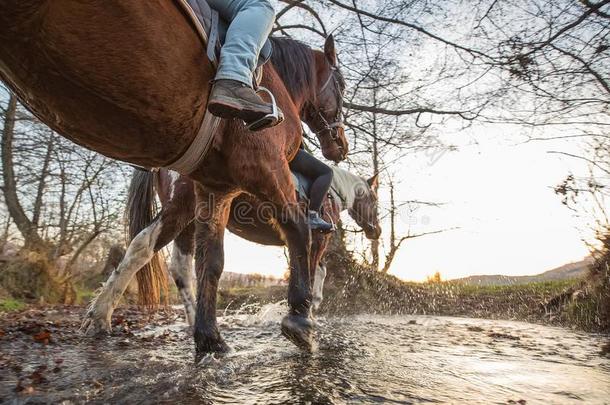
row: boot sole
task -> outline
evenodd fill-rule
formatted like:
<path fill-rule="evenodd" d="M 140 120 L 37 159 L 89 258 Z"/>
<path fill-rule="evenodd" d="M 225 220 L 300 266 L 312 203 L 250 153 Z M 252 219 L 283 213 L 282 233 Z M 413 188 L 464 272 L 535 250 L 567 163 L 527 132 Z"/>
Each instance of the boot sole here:
<path fill-rule="evenodd" d="M 229 119 L 236 118 L 241 119 L 247 123 L 251 123 L 261 119 L 272 112 L 271 111 L 267 112 L 247 110 L 248 106 L 245 106 L 245 110 L 243 105 L 239 105 L 225 98 L 220 97 L 208 103 L 208 110 L 214 115 L 224 119 Z"/>

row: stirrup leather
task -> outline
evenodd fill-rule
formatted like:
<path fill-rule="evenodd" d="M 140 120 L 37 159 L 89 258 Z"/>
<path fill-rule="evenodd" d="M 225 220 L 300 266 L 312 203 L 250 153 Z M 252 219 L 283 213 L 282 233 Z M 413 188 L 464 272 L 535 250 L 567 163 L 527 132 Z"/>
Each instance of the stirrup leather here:
<path fill-rule="evenodd" d="M 259 131 L 268 128 L 270 128 L 280 123 L 284 120 L 284 116 L 281 110 L 277 106 L 275 98 L 271 91 L 264 87 L 260 86 L 256 91 L 257 93 L 262 92 L 266 93 L 269 97 L 271 101 L 272 107 L 272 112 L 259 119 L 255 121 L 250 123 L 245 123 L 250 131 Z"/>

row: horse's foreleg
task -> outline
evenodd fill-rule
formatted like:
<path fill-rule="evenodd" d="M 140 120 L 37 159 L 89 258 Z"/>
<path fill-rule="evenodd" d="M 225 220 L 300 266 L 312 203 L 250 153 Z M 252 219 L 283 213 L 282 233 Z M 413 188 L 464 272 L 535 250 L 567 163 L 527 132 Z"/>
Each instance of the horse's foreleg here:
<path fill-rule="evenodd" d="M 309 351 L 313 351 L 314 341 L 314 335 L 313 322 L 311 318 L 311 303 L 312 299 L 311 290 L 310 261 L 310 251 L 311 237 L 309 228 L 305 221 L 305 215 L 290 215 L 280 219 L 280 226 L 290 253 L 290 275 L 288 297 L 290 312 L 282 321 L 281 328 L 284 335 L 299 347 Z"/>
<path fill-rule="evenodd" d="M 212 194 L 206 195 L 201 186 L 197 186 L 198 207 L 196 229 L 196 271 L 198 280 L 197 305 L 194 334 L 197 361 L 207 353 L 228 351 L 228 347 L 222 338 L 218 329 L 216 314 L 217 292 L 219 280 L 224 266 L 224 233 L 230 210 L 231 199 L 228 195 Z"/>
<path fill-rule="evenodd" d="M 139 269 L 152 259 L 155 252 L 155 246 L 163 227 L 163 223 L 162 218 L 159 218 L 150 225 L 139 233 L 132 241 L 129 246 L 123 259 L 119 265 L 112 273 L 96 297 L 91 303 L 84 320 L 81 329 L 87 334 L 92 335 L 110 332 L 111 328 L 111 317 L 113 312 L 129 283 Z"/>
<path fill-rule="evenodd" d="M 320 234 L 315 234 L 313 237 L 310 258 L 311 256 L 311 262 L 310 264 L 314 272 L 311 276 L 312 284 L 312 308 L 315 312 L 318 310 L 323 298 L 323 288 L 326 275 L 326 267 L 322 260 L 330 239 L 330 235 Z"/>
<path fill-rule="evenodd" d="M 317 312 L 323 300 L 323 292 L 324 282 L 326 277 L 327 271 L 326 267 L 324 263 L 320 262 L 316 268 L 313 286 L 313 290 L 312 309 Z"/>
<path fill-rule="evenodd" d="M 195 289 L 192 264 L 193 260 L 194 240 L 195 224 L 192 223 L 180 233 L 174 242 L 171 261 L 169 269 L 177 287 L 184 306 L 186 319 L 190 327 L 193 327 L 195 322 Z"/>
<path fill-rule="evenodd" d="M 276 210 L 274 218 L 267 218 L 276 220 L 290 254 L 290 273 L 288 297 L 290 312 L 282 321 L 281 328 L 284 335 L 299 347 L 311 352 L 314 342 L 313 321 L 311 317 L 311 281 L 313 273 L 310 264 L 311 235 L 305 216 L 306 208 L 298 204 L 290 170 L 287 161 L 277 162 L 277 156 L 269 156 L 267 161 L 263 162 L 253 171 L 235 169 L 235 173 L 242 173 L 241 183 L 250 192 L 257 196 L 261 201 L 270 202 Z M 264 215 L 264 211 L 259 214 Z"/>

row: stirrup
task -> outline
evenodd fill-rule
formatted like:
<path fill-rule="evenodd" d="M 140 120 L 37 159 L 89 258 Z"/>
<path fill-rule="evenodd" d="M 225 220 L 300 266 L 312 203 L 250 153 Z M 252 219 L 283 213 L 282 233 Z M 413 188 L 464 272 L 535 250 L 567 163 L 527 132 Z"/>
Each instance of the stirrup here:
<path fill-rule="evenodd" d="M 280 123 L 284 120 L 284 116 L 281 110 L 277 106 L 275 98 L 271 92 L 266 87 L 259 86 L 256 92 L 264 92 L 270 97 L 272 106 L 272 112 L 259 119 L 255 121 L 250 123 L 246 123 L 249 130 L 252 131 L 259 131 L 268 128 L 270 128 Z"/>

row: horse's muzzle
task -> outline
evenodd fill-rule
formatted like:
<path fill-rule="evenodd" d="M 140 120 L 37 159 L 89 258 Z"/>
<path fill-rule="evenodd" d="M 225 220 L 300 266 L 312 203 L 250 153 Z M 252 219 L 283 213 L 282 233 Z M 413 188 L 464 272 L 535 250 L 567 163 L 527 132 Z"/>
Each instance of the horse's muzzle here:
<path fill-rule="evenodd" d="M 349 145 L 347 141 L 343 127 L 337 127 L 327 131 L 330 134 L 320 139 L 323 154 L 326 159 L 333 161 L 336 163 L 343 161 L 347 157 L 349 150 Z"/>

